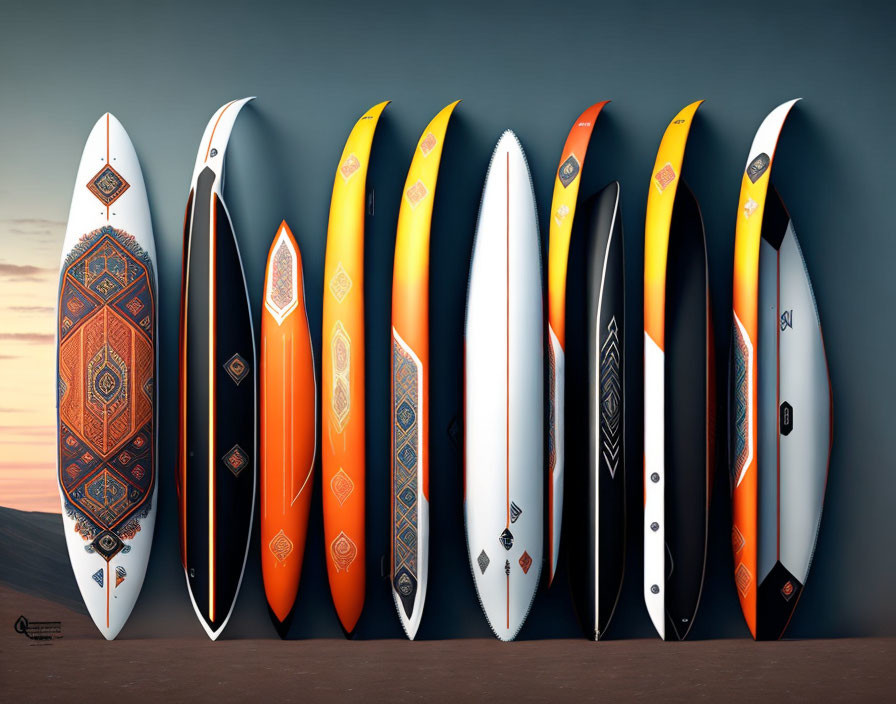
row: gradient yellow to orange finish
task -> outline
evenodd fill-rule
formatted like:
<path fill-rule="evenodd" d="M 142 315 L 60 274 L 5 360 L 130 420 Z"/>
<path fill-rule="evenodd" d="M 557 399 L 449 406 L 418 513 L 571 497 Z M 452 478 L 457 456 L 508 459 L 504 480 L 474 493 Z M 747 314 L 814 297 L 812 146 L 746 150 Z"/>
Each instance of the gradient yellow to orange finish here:
<path fill-rule="evenodd" d="M 592 105 L 579 116 L 568 135 L 555 178 L 549 225 L 549 324 L 561 347 L 565 349 L 565 314 L 566 286 L 570 240 L 583 168 L 589 143 L 599 112 L 611 101 L 604 101 Z M 573 155 L 579 165 L 579 172 L 576 178 L 565 188 L 560 178 L 559 169 Z M 566 209 L 561 213 L 557 211 L 561 208 Z"/>
<path fill-rule="evenodd" d="M 758 356 L 755 352 L 758 340 L 758 290 L 760 245 L 764 210 L 770 177 L 772 153 L 769 164 L 764 173 L 753 183 L 745 172 L 742 179 L 736 226 L 733 290 L 733 310 L 736 317 L 735 326 L 740 322 L 753 349 L 750 378 L 755 381 L 750 385 L 752 428 L 758 428 L 758 388 L 755 382 L 758 377 Z M 755 639 L 756 627 L 758 516 L 758 491 L 757 440 L 755 432 L 745 440 L 751 444 L 750 459 L 733 491 L 732 522 L 744 539 L 740 557 L 735 566 L 743 562 L 752 576 L 746 589 L 737 588 L 746 622 Z M 745 205 L 751 198 L 757 204 L 750 217 L 743 217 Z"/>
<path fill-rule="evenodd" d="M 325 263 L 322 326 L 322 484 L 325 548 L 330 588 L 339 619 L 346 632 L 353 632 L 363 607 L 365 586 L 365 457 L 364 288 L 364 226 L 366 202 L 366 178 L 373 138 L 379 118 L 389 100 L 370 108 L 357 122 L 349 135 L 336 170 L 330 208 Z M 338 344 L 348 355 L 348 405 L 345 413 L 337 414 L 335 404 L 347 400 L 337 396 L 337 379 L 334 367 L 334 347 Z M 351 483 L 351 491 L 337 493 L 345 484 L 346 475 Z"/>
<path fill-rule="evenodd" d="M 420 442 L 423 448 L 428 448 L 429 424 L 428 402 L 429 380 L 429 268 L 430 228 L 440 161 L 447 127 L 452 113 L 460 101 L 455 101 L 441 110 L 429 124 L 419 139 L 404 187 L 398 221 L 394 260 L 392 302 L 392 328 L 418 358 L 422 366 L 422 396 L 418 408 L 421 430 Z M 424 497 L 429 500 L 428 452 L 424 450 L 419 459 L 423 476 L 422 489 Z"/>
<path fill-rule="evenodd" d="M 261 313 L 260 404 L 261 514 L 261 559 L 265 593 L 270 608 L 280 621 L 284 622 L 292 610 L 297 595 L 302 567 L 312 489 L 312 478 L 315 455 L 317 398 L 312 349 L 305 304 L 301 253 L 293 234 L 283 221 L 270 249 L 266 268 L 265 295 Z M 285 310 L 274 308 L 280 319 L 269 309 L 270 291 L 274 283 L 273 260 L 280 246 L 286 247 L 295 269 L 289 273 L 292 298 Z"/>
<path fill-rule="evenodd" d="M 680 111 L 669 125 L 664 133 L 652 173 L 646 212 L 644 282 L 644 329 L 660 350 L 664 350 L 664 334 L 666 271 L 669 240 L 669 230 L 676 193 L 680 180 L 686 143 L 694 115 L 703 101 L 699 100 L 689 105 Z"/>
<path fill-rule="evenodd" d="M 27 511 L 60 512 L 59 492 L 56 480 L 55 334 L 55 302 L 57 290 L 60 249 L 65 227 L 64 222 L 39 218 L 13 218 L 0 220 L 0 505 Z"/>

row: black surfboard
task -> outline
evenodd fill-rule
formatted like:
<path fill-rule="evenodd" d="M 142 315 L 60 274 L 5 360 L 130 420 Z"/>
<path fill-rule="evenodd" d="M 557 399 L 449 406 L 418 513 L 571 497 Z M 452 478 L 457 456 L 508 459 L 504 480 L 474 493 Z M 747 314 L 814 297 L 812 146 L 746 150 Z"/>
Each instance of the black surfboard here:
<path fill-rule="evenodd" d="M 700 602 L 705 570 L 714 447 L 715 370 L 704 225 L 698 202 L 684 180 L 676 194 L 670 230 L 666 285 L 665 394 L 665 448 L 666 468 L 665 491 L 666 589 L 666 639 L 684 639 L 690 630 Z"/>
<path fill-rule="evenodd" d="M 256 359 L 251 314 L 241 261 L 229 214 L 222 199 L 223 159 L 230 130 L 241 104 L 228 103 L 213 116 L 200 147 L 185 218 L 181 306 L 180 355 L 180 427 L 178 492 L 181 524 L 181 552 L 192 605 L 210 639 L 217 639 L 228 621 L 240 587 L 249 544 L 256 489 Z"/>
<path fill-rule="evenodd" d="M 586 220 L 585 268 L 586 356 L 588 387 L 584 425 L 577 425 L 581 436 L 577 445 L 582 446 L 587 435 L 587 453 L 578 463 L 576 486 L 577 521 L 571 532 L 577 545 L 571 556 L 570 571 L 577 614 L 587 637 L 597 640 L 604 636 L 618 600 L 624 572 L 625 536 L 624 382 L 624 254 L 619 182 L 613 182 L 582 205 Z"/>

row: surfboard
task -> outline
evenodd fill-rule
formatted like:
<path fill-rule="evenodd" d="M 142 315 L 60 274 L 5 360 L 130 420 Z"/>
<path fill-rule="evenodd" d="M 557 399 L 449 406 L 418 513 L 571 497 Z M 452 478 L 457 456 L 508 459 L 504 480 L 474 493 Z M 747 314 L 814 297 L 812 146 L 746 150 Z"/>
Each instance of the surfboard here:
<path fill-rule="evenodd" d="M 588 108 L 578 118 L 569 132 L 555 177 L 549 228 L 548 306 L 548 390 L 549 412 L 548 435 L 548 550 L 549 586 L 556 572 L 562 526 L 565 460 L 565 370 L 566 282 L 570 239 L 581 180 L 580 176 L 592 132 L 599 113 L 609 101 L 603 101 Z"/>
<path fill-rule="evenodd" d="M 198 619 L 211 640 L 218 639 L 233 611 L 246 563 L 254 511 L 256 484 L 256 415 L 255 344 L 249 299 L 236 238 L 223 196 L 224 158 L 234 122 L 242 108 L 252 97 L 227 103 L 211 117 L 200 143 L 190 188 L 185 217 L 181 299 L 178 487 L 182 560 L 190 598 Z"/>
<path fill-rule="evenodd" d="M 392 302 L 391 483 L 391 512 L 390 559 L 392 594 L 401 624 L 408 638 L 413 640 L 419 627 L 426 595 L 429 549 L 429 238 L 439 166 L 449 118 L 459 101 L 455 101 L 441 110 L 426 128 L 418 141 L 404 187 L 399 214 L 394 260 Z"/>
<path fill-rule="evenodd" d="M 66 543 L 75 578 L 90 616 L 102 634 L 111 641 L 119 634 L 135 604 L 143 583 L 152 544 L 157 502 L 156 458 L 157 450 L 157 287 L 156 256 L 148 201 L 141 168 L 133 145 L 118 119 L 106 112 L 92 128 L 79 165 L 62 252 L 57 307 L 57 475 Z"/>
<path fill-rule="evenodd" d="M 261 564 L 265 593 L 271 615 L 279 634 L 284 638 L 288 631 L 300 581 L 312 492 L 317 433 L 317 389 L 311 338 L 305 303 L 303 269 L 300 249 L 287 223 L 282 221 L 270 248 L 265 271 L 264 297 L 261 314 L 260 399 Z"/>
<path fill-rule="evenodd" d="M 465 525 L 468 551 L 476 592 L 490 626 L 500 640 L 514 640 L 524 622 L 536 593 L 542 567 L 544 531 L 543 384 L 544 343 L 541 259 L 535 196 L 525 155 L 514 132 L 505 130 L 495 147 L 485 181 L 471 258 L 465 322 L 464 389 Z"/>
<path fill-rule="evenodd" d="M 734 274 L 731 410 L 732 538 L 736 583 L 742 609 L 751 634 L 757 639 L 777 639 L 783 635 L 802 593 L 812 561 L 820 525 L 832 439 L 832 409 L 831 390 L 819 316 L 808 272 L 789 213 L 770 181 L 776 147 L 785 121 L 796 100 L 791 100 L 774 109 L 762 123 L 754 139 L 743 176 L 737 217 Z"/>
<path fill-rule="evenodd" d="M 331 595 L 343 630 L 350 636 L 354 631 L 363 608 L 365 592 L 365 389 L 364 322 L 364 226 L 366 203 L 366 178 L 374 133 L 387 101 L 370 108 L 355 124 L 344 147 L 335 176 L 330 208 L 324 275 L 322 348 L 322 477 L 325 550 Z"/>
<path fill-rule="evenodd" d="M 586 277 L 588 404 L 586 419 L 588 436 L 587 469 L 575 488 L 579 506 L 575 514 L 585 519 L 577 521 L 570 567 L 576 609 L 583 629 L 588 637 L 598 641 L 604 636 L 617 603 L 623 580 L 626 538 L 624 410 L 624 253 L 619 182 L 612 182 L 582 205 L 587 220 Z"/>
<path fill-rule="evenodd" d="M 714 376 L 713 343 L 704 230 L 698 202 L 681 177 L 687 137 L 700 100 L 684 108 L 665 130 L 652 174 L 648 197 L 645 234 L 644 343 L 644 599 L 654 627 L 663 639 L 684 639 L 691 629 L 700 599 L 705 568 L 712 469 L 714 457 Z"/>

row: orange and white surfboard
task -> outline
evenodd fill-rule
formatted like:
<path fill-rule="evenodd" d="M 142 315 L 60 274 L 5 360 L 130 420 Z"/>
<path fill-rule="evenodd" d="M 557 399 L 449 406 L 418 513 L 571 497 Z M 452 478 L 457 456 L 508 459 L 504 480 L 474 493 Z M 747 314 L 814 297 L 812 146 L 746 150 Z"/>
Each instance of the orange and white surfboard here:
<path fill-rule="evenodd" d="M 819 317 L 808 272 L 789 213 L 769 180 L 782 127 L 796 100 L 782 104 L 767 116 L 756 133 L 743 176 L 737 216 L 733 288 L 733 331 L 731 383 L 731 475 L 733 492 L 732 537 L 735 582 L 747 625 L 755 639 L 777 639 L 784 633 L 803 590 L 813 556 L 821 518 L 832 438 L 831 390 Z"/>
<path fill-rule="evenodd" d="M 325 550 L 331 594 L 342 627 L 348 636 L 354 632 L 364 604 L 365 588 L 365 383 L 364 324 L 364 228 L 366 201 L 366 179 L 375 129 L 388 100 L 371 108 L 357 121 L 345 145 L 335 176 L 329 218 L 324 278 L 322 347 L 322 442 L 321 449 Z"/>
<path fill-rule="evenodd" d="M 549 226 L 548 346 L 549 372 L 548 388 L 549 413 L 548 436 L 548 555 L 549 583 L 553 580 L 557 567 L 562 523 L 565 457 L 565 343 L 567 270 L 570 241 L 584 161 L 595 123 L 600 112 L 609 100 L 592 105 L 582 113 L 571 128 L 562 152 L 555 179 Z"/>
<path fill-rule="evenodd" d="M 285 221 L 280 224 L 269 252 L 266 268 L 261 324 L 260 391 L 261 558 L 265 593 L 275 625 L 283 638 L 288 631 L 300 581 L 312 491 L 317 432 L 317 388 L 311 339 L 305 303 L 302 261 L 298 244 Z"/>

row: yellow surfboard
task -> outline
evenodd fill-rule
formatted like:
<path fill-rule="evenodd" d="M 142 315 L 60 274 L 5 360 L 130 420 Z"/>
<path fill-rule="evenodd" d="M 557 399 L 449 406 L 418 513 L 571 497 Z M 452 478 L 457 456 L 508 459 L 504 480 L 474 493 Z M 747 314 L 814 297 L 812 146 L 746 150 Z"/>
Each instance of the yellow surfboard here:
<path fill-rule="evenodd" d="M 380 116 L 389 100 L 370 108 L 357 122 L 345 145 L 335 176 L 329 216 L 324 280 L 322 346 L 322 479 L 325 546 L 330 588 L 339 619 L 347 635 L 353 633 L 363 607 L 365 586 L 365 477 L 364 272 L 364 229 L 367 173 L 374 133 Z"/>
<path fill-rule="evenodd" d="M 410 639 L 414 638 L 420 623 L 426 594 L 428 562 L 429 514 L 429 324 L 429 239 L 435 192 L 444 139 L 451 114 L 460 101 L 455 101 L 441 110 L 425 129 L 417 144 L 402 195 L 398 223 L 394 262 L 392 304 L 391 535 L 390 567 L 393 596 L 402 626 Z"/>

